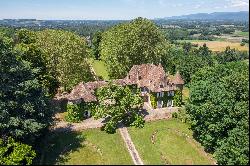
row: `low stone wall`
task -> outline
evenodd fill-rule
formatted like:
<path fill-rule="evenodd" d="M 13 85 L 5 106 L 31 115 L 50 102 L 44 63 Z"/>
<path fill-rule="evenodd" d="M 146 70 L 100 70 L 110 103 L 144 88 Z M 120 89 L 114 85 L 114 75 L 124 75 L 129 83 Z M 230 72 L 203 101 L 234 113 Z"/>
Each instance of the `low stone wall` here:
<path fill-rule="evenodd" d="M 152 109 L 149 105 L 148 107 L 146 106 L 148 108 L 144 108 L 147 110 L 148 114 L 144 117 L 145 121 L 153 121 L 163 119 L 168 119 L 172 118 L 172 113 L 174 112 L 178 112 L 178 109 L 180 108 L 176 107 L 172 107 L 164 108 Z"/>

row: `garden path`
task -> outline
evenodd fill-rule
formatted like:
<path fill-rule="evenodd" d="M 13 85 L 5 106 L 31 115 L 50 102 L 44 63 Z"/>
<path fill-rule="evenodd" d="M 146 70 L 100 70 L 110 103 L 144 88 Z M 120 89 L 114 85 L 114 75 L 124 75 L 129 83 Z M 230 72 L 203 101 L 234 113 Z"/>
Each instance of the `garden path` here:
<path fill-rule="evenodd" d="M 144 165 L 142 159 L 140 157 L 138 152 L 135 147 L 134 143 L 133 143 L 126 127 L 123 126 L 118 129 L 125 143 L 128 150 L 135 165 Z"/>

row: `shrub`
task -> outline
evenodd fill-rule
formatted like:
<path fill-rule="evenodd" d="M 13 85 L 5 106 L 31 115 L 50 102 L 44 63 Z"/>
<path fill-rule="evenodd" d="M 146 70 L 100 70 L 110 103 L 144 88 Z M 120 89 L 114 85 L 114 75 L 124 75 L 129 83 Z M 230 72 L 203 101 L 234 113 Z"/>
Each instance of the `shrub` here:
<path fill-rule="evenodd" d="M 143 128 L 144 126 L 145 121 L 142 116 L 138 115 L 139 114 L 136 114 L 134 122 L 130 125 L 133 126 L 134 126 L 138 128 Z"/>
<path fill-rule="evenodd" d="M 240 46 L 244 46 L 246 44 L 243 42 L 241 42 Z"/>
<path fill-rule="evenodd" d="M 79 121 L 83 120 L 84 115 L 83 108 L 82 110 L 80 104 L 67 104 L 67 114 L 65 118 L 66 121 L 71 122 L 81 122 Z"/>
<path fill-rule="evenodd" d="M 157 103 L 156 98 L 153 94 L 150 94 L 150 98 L 151 104 L 154 109 L 157 107 Z"/>
<path fill-rule="evenodd" d="M 180 107 L 182 103 L 182 94 L 180 90 L 176 90 L 173 98 L 174 102 L 174 105 Z"/>
<path fill-rule="evenodd" d="M 177 112 L 173 112 L 172 115 L 173 118 L 177 118 L 178 117 L 178 113 Z"/>

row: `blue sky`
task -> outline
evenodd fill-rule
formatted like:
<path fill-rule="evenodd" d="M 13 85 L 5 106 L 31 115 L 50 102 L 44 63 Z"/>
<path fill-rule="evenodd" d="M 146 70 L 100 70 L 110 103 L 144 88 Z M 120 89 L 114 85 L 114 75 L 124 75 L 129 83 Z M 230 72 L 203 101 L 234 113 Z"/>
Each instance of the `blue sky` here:
<path fill-rule="evenodd" d="M 248 11 L 249 5 L 249 0 L 0 0 L 0 19 L 7 18 L 11 19 L 16 18 L 25 18 L 48 19 L 132 19 L 140 16 L 148 18 L 157 18 L 187 14 L 198 13 L 204 13 L 232 11 Z"/>

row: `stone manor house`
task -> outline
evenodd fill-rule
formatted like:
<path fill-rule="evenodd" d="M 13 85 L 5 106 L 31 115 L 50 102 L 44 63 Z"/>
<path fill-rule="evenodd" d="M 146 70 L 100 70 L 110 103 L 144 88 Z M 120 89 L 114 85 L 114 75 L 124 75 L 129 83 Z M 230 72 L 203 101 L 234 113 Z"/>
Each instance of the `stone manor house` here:
<path fill-rule="evenodd" d="M 182 93 L 184 82 L 179 72 L 176 73 L 174 77 L 170 77 L 170 75 L 166 74 L 161 64 L 157 65 L 151 64 L 143 64 L 141 65 L 134 65 L 129 72 L 125 78 L 113 80 L 113 83 L 119 85 L 123 86 L 128 85 L 135 85 L 141 89 L 141 95 L 144 101 L 149 103 L 152 106 L 153 103 L 151 103 L 152 99 L 150 98 L 154 95 L 155 107 L 159 108 L 166 107 L 173 107 L 174 105 L 173 101 L 173 97 L 178 89 Z M 66 99 L 70 102 L 74 103 L 87 102 L 85 103 L 92 102 L 96 102 L 97 100 L 95 93 L 96 89 L 106 85 L 109 83 L 106 81 L 96 81 L 84 83 L 82 82 L 75 86 L 71 92 L 67 96 L 66 94 Z"/>

